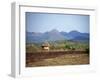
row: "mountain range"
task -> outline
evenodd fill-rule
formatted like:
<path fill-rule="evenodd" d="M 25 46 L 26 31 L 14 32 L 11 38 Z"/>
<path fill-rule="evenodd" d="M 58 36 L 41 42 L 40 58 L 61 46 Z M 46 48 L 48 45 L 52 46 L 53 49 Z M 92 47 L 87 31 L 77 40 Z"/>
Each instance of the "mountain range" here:
<path fill-rule="evenodd" d="M 78 41 L 89 41 L 89 33 L 82 33 L 78 31 L 73 30 L 75 31 L 65 32 L 64 31 L 60 32 L 58 30 L 54 29 L 53 30 L 46 32 L 42 33 L 38 32 L 26 32 L 26 42 L 29 43 L 37 42 L 35 43 L 47 41 L 51 41 L 64 40 Z"/>

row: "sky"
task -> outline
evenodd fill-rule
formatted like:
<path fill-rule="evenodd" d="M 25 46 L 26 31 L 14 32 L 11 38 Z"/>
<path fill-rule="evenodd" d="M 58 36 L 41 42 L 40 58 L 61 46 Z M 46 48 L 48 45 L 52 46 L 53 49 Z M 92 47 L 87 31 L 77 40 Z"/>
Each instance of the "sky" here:
<path fill-rule="evenodd" d="M 74 31 L 72 30 L 78 31 L 84 33 L 89 33 L 89 24 L 90 26 L 89 21 L 89 15 L 82 15 L 76 14 L 78 15 L 74 14 L 60 14 L 54 13 L 56 14 L 52 13 L 53 14 L 49 13 L 38 13 L 30 12 L 26 12 L 25 14 L 26 20 L 25 18 L 26 22 L 26 31 L 29 32 L 43 32 L 41 33 L 45 32 L 50 31 L 54 29 L 55 29 L 61 32 L 62 31 L 67 32 Z"/>

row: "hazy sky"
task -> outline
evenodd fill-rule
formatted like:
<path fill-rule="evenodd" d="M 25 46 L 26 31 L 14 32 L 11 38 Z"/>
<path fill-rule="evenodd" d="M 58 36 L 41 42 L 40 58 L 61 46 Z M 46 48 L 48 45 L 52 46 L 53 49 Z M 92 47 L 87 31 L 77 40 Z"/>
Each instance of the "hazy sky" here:
<path fill-rule="evenodd" d="M 40 13 L 26 12 L 26 31 L 31 32 L 44 32 L 49 31 L 53 29 L 57 29 L 59 31 L 63 31 L 68 32 L 74 30 L 76 30 L 80 32 L 84 32 L 89 33 L 89 16 L 87 15 L 78 15 L 66 14 L 68 15 L 64 14 L 54 14 L 44 13 Z"/>

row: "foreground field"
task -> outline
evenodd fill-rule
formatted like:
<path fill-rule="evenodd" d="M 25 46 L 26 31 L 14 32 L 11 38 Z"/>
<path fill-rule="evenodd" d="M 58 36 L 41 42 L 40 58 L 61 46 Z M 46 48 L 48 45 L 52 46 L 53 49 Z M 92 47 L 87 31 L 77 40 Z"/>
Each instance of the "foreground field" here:
<path fill-rule="evenodd" d="M 50 51 L 48 52 L 42 52 L 30 53 L 26 53 L 26 67 L 32 67 L 47 66 L 52 66 L 67 65 L 78 65 L 85 64 L 89 64 L 89 54 L 87 52 L 83 51 Z"/>

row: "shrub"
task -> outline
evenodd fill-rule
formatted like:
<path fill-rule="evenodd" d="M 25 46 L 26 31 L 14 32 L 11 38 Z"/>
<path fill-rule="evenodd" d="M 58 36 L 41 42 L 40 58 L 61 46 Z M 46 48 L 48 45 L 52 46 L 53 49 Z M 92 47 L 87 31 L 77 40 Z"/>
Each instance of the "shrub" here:
<path fill-rule="evenodd" d="M 65 48 L 70 49 L 71 49 L 70 45 L 65 45 Z"/>
<path fill-rule="evenodd" d="M 89 48 L 86 48 L 85 50 L 88 54 L 89 52 Z"/>
<path fill-rule="evenodd" d="M 72 46 L 71 50 L 75 50 L 74 46 L 73 48 Z"/>

